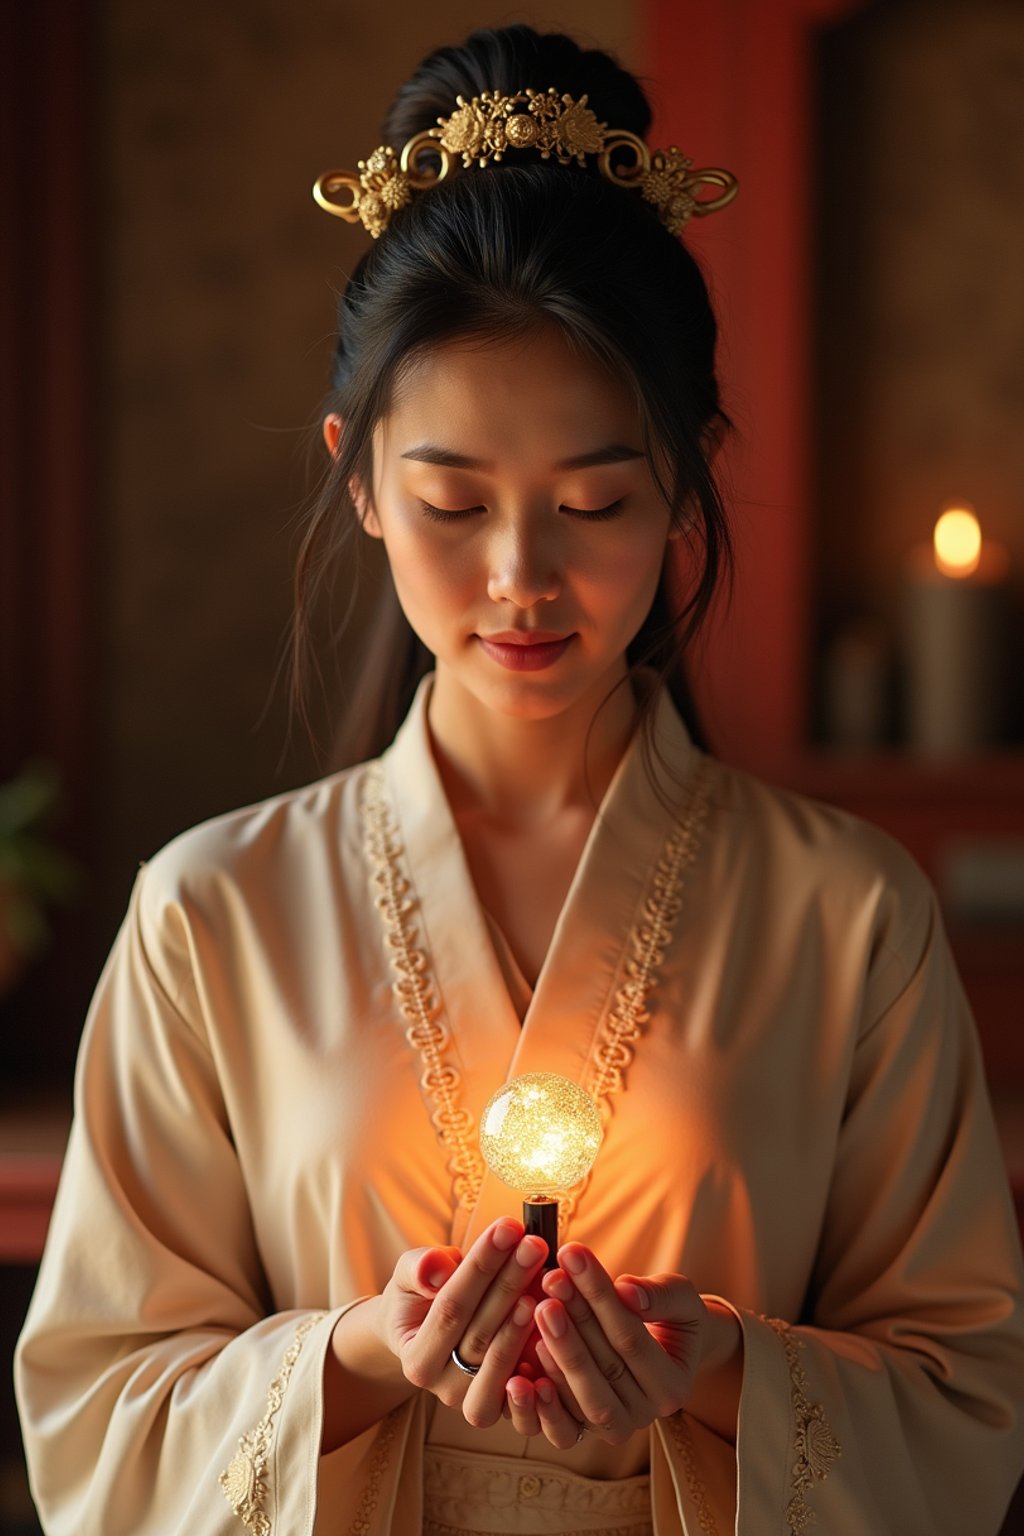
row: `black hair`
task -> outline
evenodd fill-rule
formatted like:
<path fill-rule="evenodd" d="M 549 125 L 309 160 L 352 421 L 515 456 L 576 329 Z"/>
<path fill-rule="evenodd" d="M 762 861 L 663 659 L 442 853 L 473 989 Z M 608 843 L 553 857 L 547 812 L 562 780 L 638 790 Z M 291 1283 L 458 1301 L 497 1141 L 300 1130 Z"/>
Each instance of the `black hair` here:
<path fill-rule="evenodd" d="M 626 653 L 630 675 L 637 685 L 646 752 L 655 691 L 638 686 L 646 667 L 659 673 L 697 740 L 703 744 L 686 677 L 684 655 L 732 562 L 728 526 L 711 465 L 711 442 L 730 424 L 720 404 L 715 368 L 716 324 L 704 278 L 693 256 L 637 191 L 613 185 L 592 164 L 563 166 L 532 151 L 515 151 L 499 163 L 452 174 L 393 213 L 388 227 L 357 264 L 339 300 L 337 348 L 324 413 L 342 417 L 342 436 L 309 515 L 297 562 L 291 659 L 294 694 L 308 728 L 306 678 L 312 646 L 310 616 L 316 594 L 341 567 L 355 574 L 362 535 L 347 489 L 354 477 L 371 488 L 373 428 L 386 416 L 404 369 L 432 348 L 454 340 L 513 339 L 554 321 L 571 346 L 604 362 L 633 391 L 651 473 L 690 554 L 695 575 L 683 591 L 668 555 L 652 608 Z M 586 97 L 598 120 L 644 137 L 650 126 L 651 111 L 640 82 L 604 51 L 583 48 L 567 36 L 519 25 L 475 30 L 462 45 L 442 47 L 426 57 L 399 91 L 383 123 L 381 141 L 396 148 L 454 110 L 458 93 L 467 99 L 486 90 L 514 94 L 529 87 Z M 353 697 L 346 705 L 334 756 L 335 767 L 374 756 L 390 742 L 432 657 L 405 621 L 390 582 L 385 578 Z"/>

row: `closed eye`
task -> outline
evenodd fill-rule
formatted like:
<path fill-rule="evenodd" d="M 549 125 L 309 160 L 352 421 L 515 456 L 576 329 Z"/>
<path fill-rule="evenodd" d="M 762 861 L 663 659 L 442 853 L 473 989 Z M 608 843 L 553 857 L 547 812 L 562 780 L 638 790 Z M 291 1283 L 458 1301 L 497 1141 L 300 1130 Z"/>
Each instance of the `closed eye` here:
<path fill-rule="evenodd" d="M 453 522 L 486 510 L 482 507 L 477 507 L 459 510 L 441 509 L 420 499 L 419 505 L 424 513 L 429 519 L 440 522 Z"/>
<path fill-rule="evenodd" d="M 440 522 L 451 522 L 467 518 L 487 509 L 481 506 L 462 509 L 443 509 L 421 500 L 419 504 L 424 514 L 432 520 Z M 622 497 L 603 507 L 594 509 L 581 509 L 562 505 L 559 509 L 573 516 L 592 521 L 604 520 L 616 516 L 624 504 L 626 498 Z"/>
<path fill-rule="evenodd" d="M 595 509 L 585 510 L 564 506 L 560 509 L 575 516 L 594 521 L 598 521 L 614 517 L 623 506 L 626 498 L 622 497 L 604 507 Z"/>

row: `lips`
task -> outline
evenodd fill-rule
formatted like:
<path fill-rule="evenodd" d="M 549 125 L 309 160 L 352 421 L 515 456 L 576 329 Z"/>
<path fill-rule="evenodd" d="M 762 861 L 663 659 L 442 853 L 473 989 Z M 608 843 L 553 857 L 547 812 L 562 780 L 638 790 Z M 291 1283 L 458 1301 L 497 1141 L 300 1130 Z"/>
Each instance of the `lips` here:
<path fill-rule="evenodd" d="M 534 631 L 516 630 L 509 630 L 478 637 L 490 643 L 514 645 L 530 645 L 556 643 L 572 637 L 558 632 L 538 630 Z"/>
<path fill-rule="evenodd" d="M 556 632 L 540 631 L 505 631 L 490 635 L 476 635 L 481 647 L 489 657 L 508 670 L 523 671 L 543 670 L 555 663 L 571 644 L 575 634 L 560 635 Z"/>

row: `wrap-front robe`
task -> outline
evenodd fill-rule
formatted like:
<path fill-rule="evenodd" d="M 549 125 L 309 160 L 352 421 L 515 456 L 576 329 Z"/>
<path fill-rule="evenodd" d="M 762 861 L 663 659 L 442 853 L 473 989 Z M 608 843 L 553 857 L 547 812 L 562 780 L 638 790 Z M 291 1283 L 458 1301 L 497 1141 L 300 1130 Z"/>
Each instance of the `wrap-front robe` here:
<path fill-rule="evenodd" d="M 511 961 L 478 901 L 430 748 L 428 679 L 384 758 L 189 830 L 144 865 L 89 1014 L 78 1067 L 74 1124 L 38 1285 L 17 1353 L 17 1385 L 34 1492 L 49 1536 L 307 1536 L 316 1533 L 419 1536 L 424 1441 L 549 1460 L 596 1478 L 649 1472 L 657 1536 L 794 1536 L 809 1525 L 828 1536 L 995 1536 L 1023 1463 L 1024 1329 L 1021 1250 L 976 1037 L 928 882 L 900 847 L 862 822 L 722 766 L 692 746 L 667 694 L 659 699 L 653 762 L 632 741 L 601 804 L 532 997 L 510 988 Z M 743 1383 L 735 1448 L 684 1411 L 613 1450 L 588 1437 L 569 1453 L 517 1436 L 507 1422 L 479 1431 L 422 1391 L 348 1445 L 320 1456 L 323 1362 L 333 1324 L 347 1307 L 382 1288 L 402 1250 L 426 1244 L 467 1245 L 490 1219 L 519 1205 L 479 1161 L 480 1109 L 506 1076 L 537 1070 L 564 1073 L 596 1094 L 607 1128 L 595 1168 L 565 1205 L 566 1234 L 593 1247 L 611 1273 L 677 1271 L 736 1311 L 743 1333 Z"/>

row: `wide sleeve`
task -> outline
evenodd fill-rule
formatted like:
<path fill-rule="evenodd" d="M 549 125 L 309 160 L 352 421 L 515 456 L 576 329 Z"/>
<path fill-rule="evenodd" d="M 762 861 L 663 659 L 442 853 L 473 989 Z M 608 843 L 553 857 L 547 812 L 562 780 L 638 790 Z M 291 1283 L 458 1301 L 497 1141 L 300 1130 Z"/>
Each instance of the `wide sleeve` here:
<path fill-rule="evenodd" d="M 898 934 L 881 934 L 865 983 L 862 1014 L 835 1146 L 831 1185 L 811 1283 L 799 1318 L 769 1317 L 735 1306 L 743 1330 L 744 1368 L 735 1454 L 736 1536 L 795 1536 L 810 1527 L 833 1536 L 996 1536 L 1024 1464 L 1024 1327 L 1021 1247 L 1004 1162 L 994 1125 L 977 1035 L 945 938 L 934 895 L 922 881 L 913 916 Z M 687 1532 L 714 1530 L 700 1519 L 702 1488 L 677 1471 L 681 1506 L 688 1510 Z M 691 1443 L 710 1448 L 706 1468 L 721 1485 L 725 1444 L 695 1423 Z M 779 1189 L 779 1201 L 800 1201 L 800 1189 Z M 695 1462 L 683 1455 L 678 1466 L 692 1474 Z"/>
<path fill-rule="evenodd" d="M 313 1531 L 320 1462 L 323 1362 L 333 1325 L 346 1307 L 275 1306 L 260 1262 L 247 1190 L 189 963 L 187 933 L 171 902 L 147 903 L 145 869 L 93 1000 L 78 1060 L 73 1125 L 40 1273 L 16 1355 L 16 1386 L 33 1494 L 48 1536 L 245 1536 L 302 1535 Z"/>

